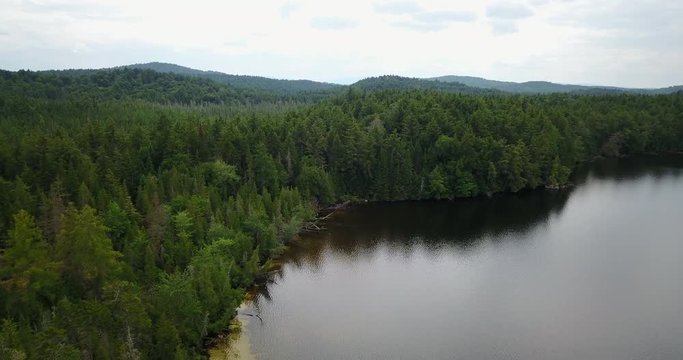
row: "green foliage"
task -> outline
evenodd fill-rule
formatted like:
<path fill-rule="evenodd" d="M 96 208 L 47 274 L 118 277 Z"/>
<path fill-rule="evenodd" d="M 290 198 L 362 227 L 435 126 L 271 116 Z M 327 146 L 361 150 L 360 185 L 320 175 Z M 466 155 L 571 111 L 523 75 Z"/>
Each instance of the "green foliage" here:
<path fill-rule="evenodd" d="M 200 357 L 203 339 L 224 330 L 247 289 L 262 275 L 269 262 L 321 207 L 348 199 L 392 200 L 413 199 L 447 199 L 565 184 L 577 163 L 598 155 L 626 155 L 683 151 L 683 94 L 598 96 L 557 95 L 529 96 L 475 95 L 455 84 L 441 92 L 405 89 L 423 88 L 422 83 L 398 78 L 383 78 L 311 106 L 268 109 L 205 105 L 265 101 L 272 99 L 205 80 L 149 71 L 120 69 L 106 72 L 0 73 L 0 277 L 0 358 L 82 358 L 176 359 Z"/>
<path fill-rule="evenodd" d="M 110 202 L 103 216 L 104 224 L 107 228 L 107 235 L 112 241 L 114 249 L 121 252 L 128 247 L 130 242 L 133 241 L 135 234 L 135 227 L 133 221 L 123 208 L 122 208 L 115 202 Z"/>
<path fill-rule="evenodd" d="M 45 98 L 55 100 L 63 99 L 80 101 L 84 100 L 99 101 L 106 99 L 137 99 L 162 103 L 197 104 L 205 103 L 222 104 L 236 104 L 249 101 L 249 94 L 242 93 L 229 86 L 202 79 L 192 79 L 177 75 L 160 73 L 149 70 L 127 69 L 118 69 L 93 72 L 65 73 L 69 75 L 54 73 L 41 73 L 28 71 L 10 72 L 0 71 L 0 93 L 4 98 L 21 97 Z"/>
<path fill-rule="evenodd" d="M 62 267 L 51 258 L 50 247 L 44 239 L 41 231 L 37 226 L 33 217 L 22 209 L 14 217 L 14 227 L 9 231 L 8 246 L 2 260 L 2 266 L 0 274 L 2 280 L 1 284 L 8 294 L 3 301 L 8 313 L 18 317 L 24 316 L 36 320 L 43 307 L 53 304 L 59 291 L 59 277 L 58 272 Z"/>
<path fill-rule="evenodd" d="M 205 308 L 208 312 L 208 330 L 212 334 L 226 329 L 232 317 L 233 313 L 224 309 L 235 309 L 241 302 L 243 295 L 243 290 L 232 287 L 231 275 L 236 267 L 234 259 L 237 254 L 234 240 L 219 239 L 203 248 L 192 260 L 192 264 L 195 289 Z"/>
<path fill-rule="evenodd" d="M 172 323 L 176 329 L 183 343 L 194 346 L 199 345 L 201 339 L 203 330 L 202 328 L 205 314 L 193 285 L 193 279 L 192 270 L 187 270 L 163 275 L 160 283 L 155 286 L 153 298 L 154 308 L 154 312 L 158 312 L 159 316 L 166 316 Z"/>
<path fill-rule="evenodd" d="M 448 188 L 447 180 L 440 166 L 437 166 L 430 172 L 427 178 L 427 197 L 435 199 L 444 199 L 452 197 L 450 192 Z"/>
<path fill-rule="evenodd" d="M 450 83 L 454 82 L 464 84 L 468 86 L 486 89 L 493 89 L 513 93 L 536 94 L 566 93 L 570 92 L 588 94 L 617 94 L 621 92 L 652 94 L 661 94 L 672 93 L 678 91 L 683 87 L 677 86 L 667 88 L 653 89 L 638 89 L 598 86 L 574 85 L 560 84 L 543 81 L 529 81 L 520 83 L 512 82 L 489 80 L 483 78 L 467 76 L 454 76 L 450 75 L 429 79 L 432 80 Z"/>
<path fill-rule="evenodd" d="M 168 243 L 166 247 L 166 253 L 167 259 L 165 263 L 172 267 L 182 269 L 186 267 L 192 255 L 193 249 L 192 239 L 193 231 L 193 221 L 192 219 L 187 211 L 180 211 L 172 217 L 172 221 L 175 233 L 174 241 Z"/>
<path fill-rule="evenodd" d="M 121 270 L 122 265 L 119 261 L 121 254 L 113 250 L 111 241 L 106 233 L 107 229 L 104 225 L 94 209 L 87 206 L 79 210 L 73 207 L 69 207 L 64 214 L 62 226 L 55 245 L 56 258 L 62 265 L 62 276 L 65 286 L 73 297 L 83 296 L 88 297 L 95 297 L 106 281 L 115 278 Z"/>
<path fill-rule="evenodd" d="M 263 77 L 242 75 L 233 75 L 212 71 L 205 71 L 197 70 L 172 64 L 154 62 L 152 63 L 131 65 L 126 67 L 128 68 L 153 70 L 164 73 L 172 73 L 194 77 L 209 79 L 219 83 L 227 84 L 241 89 L 262 91 L 272 96 L 276 96 L 281 98 L 287 96 L 292 97 L 311 98 L 315 99 L 325 97 L 342 86 L 336 84 L 324 83 L 307 80 L 286 80 L 272 79 Z"/>
<path fill-rule="evenodd" d="M 296 181 L 297 188 L 301 191 L 315 198 L 322 204 L 327 205 L 333 203 L 335 199 L 333 183 L 329 174 L 325 170 L 317 166 L 303 165 Z"/>
<path fill-rule="evenodd" d="M 154 343 L 155 345 L 153 349 L 154 358 L 159 359 L 178 359 L 183 357 L 184 350 L 183 350 L 181 341 L 177 330 L 172 322 L 164 315 L 162 315 L 157 323 L 154 336 Z"/>
<path fill-rule="evenodd" d="M 24 348 L 21 343 L 21 336 L 17 324 L 9 320 L 5 319 L 2 323 L 2 327 L 0 329 L 0 358 L 11 360 L 22 360 L 26 359 L 26 353 L 20 349 Z"/>
<path fill-rule="evenodd" d="M 209 185 L 215 187 L 219 192 L 222 199 L 227 199 L 229 196 L 234 194 L 240 181 L 240 177 L 237 173 L 237 169 L 234 165 L 230 165 L 219 159 L 205 164 L 205 173 L 204 177 Z"/>
<path fill-rule="evenodd" d="M 471 87 L 457 82 L 448 82 L 436 81 L 425 79 L 403 77 L 392 75 L 387 75 L 383 76 L 366 78 L 353 84 L 352 87 L 362 89 L 368 91 L 376 91 L 400 89 L 403 90 L 415 90 L 419 89 L 428 90 L 435 90 L 458 93 L 469 93 L 476 94 L 495 93 L 495 91 L 475 87 Z"/>

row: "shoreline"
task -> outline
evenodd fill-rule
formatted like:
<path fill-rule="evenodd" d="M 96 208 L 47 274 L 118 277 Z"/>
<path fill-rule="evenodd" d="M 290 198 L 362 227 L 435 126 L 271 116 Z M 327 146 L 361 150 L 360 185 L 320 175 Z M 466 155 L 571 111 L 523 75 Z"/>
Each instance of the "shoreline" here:
<path fill-rule="evenodd" d="M 513 195 L 519 193 L 536 191 L 553 192 L 564 191 L 577 186 L 574 182 L 569 181 L 561 185 L 540 185 L 534 188 L 523 188 L 516 192 L 508 191 L 502 191 L 488 194 L 479 194 L 475 196 L 438 199 L 417 199 L 383 200 L 357 199 L 349 200 L 334 204 L 318 210 L 314 218 L 307 221 L 302 221 L 302 227 L 291 239 L 284 243 L 278 254 L 267 260 L 264 265 L 268 265 L 263 272 L 245 292 L 243 301 L 237 309 L 233 321 L 238 324 L 231 324 L 225 332 L 210 338 L 206 343 L 206 353 L 210 359 L 257 359 L 257 354 L 253 352 L 248 334 L 245 334 L 246 328 L 254 316 L 240 314 L 240 310 L 253 310 L 253 300 L 257 295 L 258 287 L 267 284 L 269 276 L 282 268 L 282 255 L 286 253 L 291 243 L 299 238 L 301 234 L 315 232 L 324 231 L 326 228 L 310 229 L 305 227 L 306 223 L 313 222 L 326 222 L 345 210 L 357 206 L 374 203 L 422 202 L 427 201 L 455 201 L 480 198 L 491 198 L 497 196 Z M 615 157 L 596 156 L 578 163 L 573 169 L 569 176 L 570 180 L 583 165 L 610 159 L 630 159 L 640 157 L 654 157 L 683 156 L 683 152 L 669 152 L 661 154 L 650 154 L 622 155 Z"/>
<path fill-rule="evenodd" d="M 233 319 L 226 333 L 213 338 L 208 345 L 206 354 L 210 360 L 256 360 L 257 356 L 253 351 L 247 331 L 247 327 L 253 318 L 239 311 L 246 311 L 253 312 L 252 294 L 247 293 L 244 300 L 237 309 L 237 313 Z"/>

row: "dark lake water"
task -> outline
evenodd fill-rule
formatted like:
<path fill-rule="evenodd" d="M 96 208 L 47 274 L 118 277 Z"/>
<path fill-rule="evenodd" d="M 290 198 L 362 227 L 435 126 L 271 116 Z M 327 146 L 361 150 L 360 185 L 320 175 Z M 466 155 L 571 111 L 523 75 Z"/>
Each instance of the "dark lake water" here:
<path fill-rule="evenodd" d="M 327 231 L 308 235 L 293 244 L 284 258 L 283 267 L 259 293 L 249 311 L 259 313 L 263 321 L 251 317 L 244 330 L 258 359 L 469 359 L 683 359 L 683 161 L 682 157 L 609 160 L 592 164 L 575 176 L 576 187 L 561 191 L 535 191 L 485 198 L 438 202 L 372 203 L 347 209 L 327 224 Z"/>

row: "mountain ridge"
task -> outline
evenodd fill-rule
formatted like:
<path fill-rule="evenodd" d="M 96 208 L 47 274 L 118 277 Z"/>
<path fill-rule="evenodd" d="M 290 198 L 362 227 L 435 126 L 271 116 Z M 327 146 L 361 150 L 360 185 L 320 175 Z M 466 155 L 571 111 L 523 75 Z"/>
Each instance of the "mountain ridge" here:
<path fill-rule="evenodd" d="M 458 82 L 440 82 L 422 78 L 416 78 L 393 75 L 381 75 L 383 76 L 370 77 L 360 80 L 348 86 L 350 87 L 368 91 L 397 90 L 430 90 L 457 93 L 486 94 L 499 93 L 501 91 L 494 89 L 487 89 L 471 86 Z"/>
<path fill-rule="evenodd" d="M 266 90 L 287 92 L 320 91 L 331 90 L 343 87 L 343 85 L 304 79 L 299 79 L 295 80 L 270 78 L 261 76 L 228 74 L 221 72 L 209 70 L 200 70 L 175 64 L 159 62 L 144 63 L 120 66 L 125 68 L 142 69 L 147 69 L 165 73 L 172 73 L 195 77 L 206 78 L 221 83 L 230 85 L 239 88 L 254 88 L 262 90 Z"/>
<path fill-rule="evenodd" d="M 430 78 L 430 80 L 449 83 L 453 82 L 486 89 L 493 89 L 512 93 L 535 94 L 565 93 L 602 91 L 607 92 L 620 92 L 650 94 L 662 94 L 671 93 L 683 90 L 683 85 L 673 86 L 661 88 L 632 88 L 601 85 L 588 85 L 566 84 L 555 83 L 547 81 L 533 81 L 517 82 L 493 80 L 480 77 L 452 75 L 446 75 Z"/>
<path fill-rule="evenodd" d="M 533 94 L 570 93 L 589 93 L 593 94 L 622 92 L 648 94 L 664 94 L 683 91 L 683 85 L 658 88 L 633 88 L 602 85 L 586 85 L 557 83 L 541 80 L 535 80 L 520 82 L 493 80 L 481 77 L 457 75 L 446 75 L 428 78 L 409 77 L 389 74 L 363 78 L 349 85 L 303 79 L 282 79 L 259 76 L 230 74 L 211 70 L 200 70 L 175 64 L 159 62 L 151 62 L 121 66 L 131 68 L 149 69 L 161 72 L 169 72 L 184 75 L 208 78 L 215 81 L 237 87 L 290 92 L 315 91 L 326 91 L 351 87 L 370 89 L 384 88 L 387 84 L 377 85 L 377 81 L 392 82 L 402 89 L 430 89 L 457 92 L 482 92 L 462 87 L 461 85 L 474 89 L 501 91 L 507 93 Z M 443 83 L 454 83 L 461 84 L 456 86 L 446 85 L 431 85 L 423 81 L 437 81 Z"/>
<path fill-rule="evenodd" d="M 83 75 L 101 71 L 121 69 L 131 69 L 148 70 L 209 80 L 238 89 L 268 92 L 270 97 L 288 98 L 292 96 L 306 96 L 319 100 L 344 89 L 353 88 L 369 91 L 392 90 L 411 90 L 418 89 L 479 94 L 483 93 L 536 94 L 569 93 L 598 95 L 607 94 L 630 93 L 652 95 L 673 93 L 683 91 L 683 85 L 672 86 L 660 88 L 632 88 L 598 85 L 563 84 L 540 80 L 519 82 L 492 80 L 481 77 L 456 75 L 448 75 L 426 78 L 409 77 L 394 75 L 384 75 L 364 78 L 349 85 L 303 79 L 280 79 L 261 76 L 229 74 L 211 70 L 201 70 L 175 64 L 162 62 L 148 62 L 97 69 L 42 70 L 37 72 L 65 75 Z"/>

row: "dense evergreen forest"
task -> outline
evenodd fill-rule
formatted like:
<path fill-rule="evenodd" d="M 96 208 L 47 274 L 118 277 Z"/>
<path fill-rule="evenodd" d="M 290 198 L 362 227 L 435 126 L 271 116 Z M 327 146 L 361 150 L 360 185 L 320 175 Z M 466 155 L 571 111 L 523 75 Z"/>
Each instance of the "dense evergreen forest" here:
<path fill-rule="evenodd" d="M 333 89 L 315 90 L 287 91 L 255 87 L 245 88 L 217 82 L 203 78 L 185 76 L 173 73 L 162 73 L 147 69 L 118 68 L 101 70 L 70 70 L 37 72 L 27 71 L 12 72 L 0 70 L 0 99 L 17 98 L 38 98 L 54 100 L 76 100 L 81 101 L 87 99 L 95 101 L 135 99 L 164 104 L 204 105 L 209 104 L 232 105 L 248 105 L 281 103 L 292 103 L 296 104 L 317 102 L 336 93 Z"/>
<path fill-rule="evenodd" d="M 226 329 L 247 288 L 270 268 L 270 260 L 322 207 L 348 200 L 449 199 L 564 185 L 578 162 L 602 155 L 658 154 L 683 151 L 683 93 L 664 95 L 614 95 L 586 96 L 564 94 L 537 96 L 456 93 L 432 90 L 365 90 L 353 87 L 311 105 L 230 110 L 235 106 L 279 100 L 201 79 L 126 69 L 92 74 L 0 73 L 0 244 L 0 359 L 180 359 L 201 357 L 205 339 Z"/>
<path fill-rule="evenodd" d="M 383 76 L 366 78 L 355 83 L 350 87 L 366 91 L 401 90 L 432 90 L 455 93 L 490 94 L 498 92 L 497 90 L 471 87 L 458 82 L 452 82 L 438 81 L 416 78 L 411 78 L 392 75 L 387 75 Z"/>
<path fill-rule="evenodd" d="M 266 90 L 274 92 L 285 93 L 289 93 L 306 92 L 311 93 L 319 91 L 332 90 L 342 87 L 342 85 L 306 80 L 289 80 L 273 79 L 259 76 L 239 75 L 234 75 L 213 71 L 204 71 L 167 63 L 152 62 L 150 63 L 129 65 L 125 68 L 153 70 L 164 73 L 171 73 L 209 79 L 219 83 L 227 84 L 237 88 Z"/>
<path fill-rule="evenodd" d="M 437 77 L 430 79 L 441 82 L 454 83 L 460 83 L 472 87 L 484 89 L 492 89 L 511 93 L 530 94 L 572 93 L 629 93 L 648 94 L 652 95 L 659 94 L 668 94 L 683 90 L 683 86 L 673 86 L 664 88 L 644 89 L 594 85 L 581 85 L 561 84 L 544 81 L 530 81 L 519 83 L 515 82 L 490 80 L 478 77 L 466 76 L 457 76 L 450 75 Z"/>
<path fill-rule="evenodd" d="M 472 93 L 484 93 L 503 92 L 517 94 L 541 94 L 564 93 L 587 94 L 617 94 L 624 93 L 656 95 L 673 93 L 683 90 L 683 86 L 674 86 L 663 88 L 640 89 L 598 85 L 581 85 L 561 84 L 544 81 L 529 81 L 520 83 L 505 81 L 490 80 L 478 77 L 449 75 L 431 78 L 412 78 L 393 75 L 366 78 L 347 86 L 337 84 L 307 80 L 286 80 L 244 75 L 235 75 L 212 71 L 205 71 L 168 63 L 153 62 L 140 64 L 128 65 L 108 70 L 141 69 L 207 79 L 239 89 L 259 92 L 263 100 L 266 94 L 271 98 L 295 99 L 308 102 L 317 101 L 330 95 L 334 95 L 348 87 L 353 87 L 371 91 L 392 89 L 412 90 L 417 89 Z M 58 74 L 87 74 L 100 72 L 104 69 L 98 70 L 79 70 L 51 71 Z"/>

